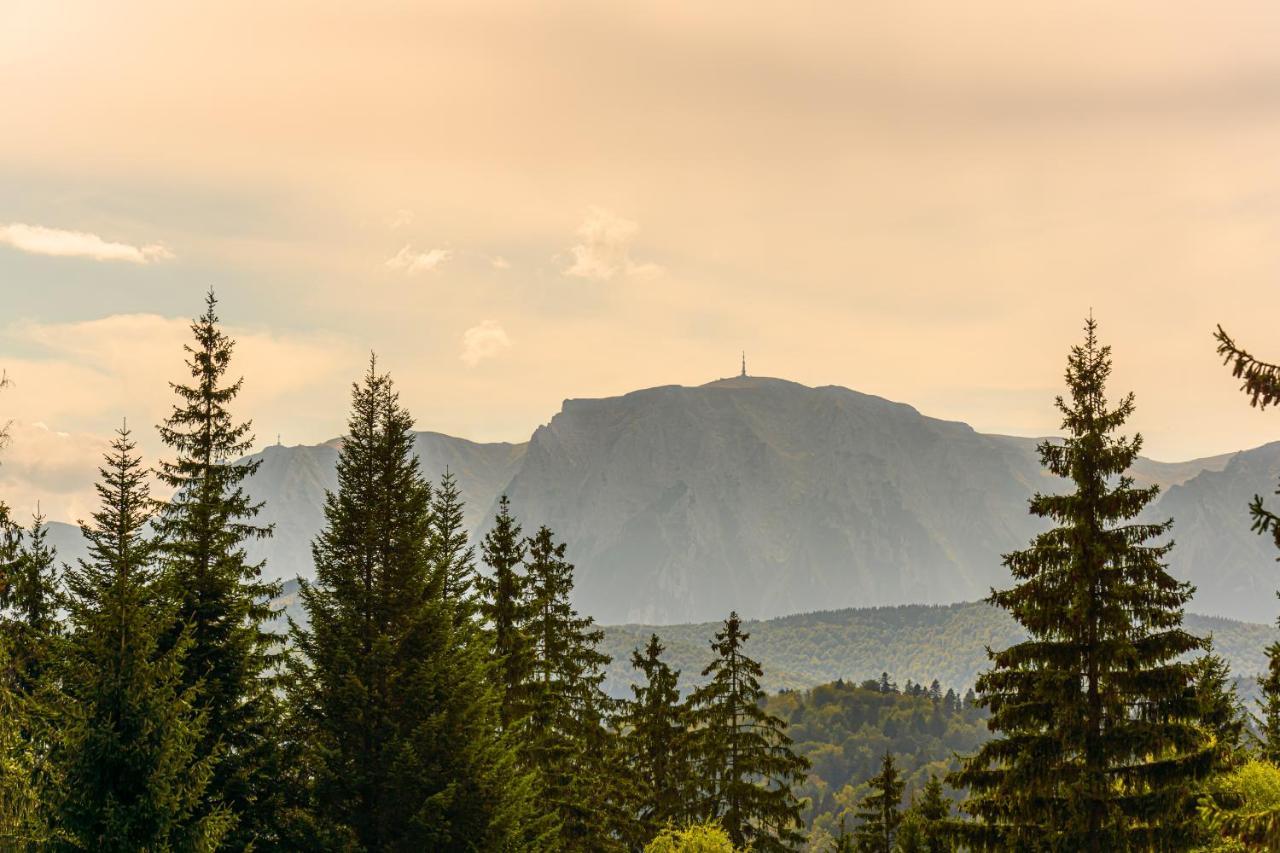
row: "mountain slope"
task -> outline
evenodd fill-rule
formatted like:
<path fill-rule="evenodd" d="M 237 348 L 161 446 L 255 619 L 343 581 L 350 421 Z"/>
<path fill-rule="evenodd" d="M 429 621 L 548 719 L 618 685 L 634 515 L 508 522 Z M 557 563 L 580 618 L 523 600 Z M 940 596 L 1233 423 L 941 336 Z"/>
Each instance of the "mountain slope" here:
<path fill-rule="evenodd" d="M 435 481 L 446 468 L 454 472 L 467 505 L 466 526 L 477 537 L 485 531 L 499 494 L 507 493 L 528 532 L 544 522 L 554 529 L 578 567 L 576 604 L 605 623 L 708 621 L 733 609 L 757 618 L 829 608 L 974 600 L 1007 583 L 1000 555 L 1024 545 L 1043 523 L 1027 514 L 1027 499 L 1036 491 L 1064 487 L 1040 469 L 1035 439 L 979 434 L 965 424 L 929 418 L 906 405 L 836 387 L 813 388 L 777 379 L 739 377 L 696 387 L 666 386 L 606 399 L 571 400 L 525 444 L 477 443 L 436 433 L 419 433 L 416 445 L 426 475 Z M 1268 623 L 1280 607 L 1273 595 L 1280 578 L 1269 541 L 1250 533 L 1247 504 L 1255 493 L 1271 494 L 1280 471 L 1280 442 L 1243 452 L 1172 464 L 1140 458 L 1131 473 L 1140 484 L 1159 484 L 1166 490 L 1145 518 L 1175 518 L 1172 572 L 1199 587 L 1193 609 Z M 340 440 L 312 447 L 268 447 L 256 455 L 263 465 L 247 487 L 265 506 L 261 521 L 275 525 L 275 537 L 250 545 L 272 579 L 311 574 L 310 543 L 322 526 L 324 492 L 337 486 L 334 468 Z"/>
<path fill-rule="evenodd" d="M 602 400 L 570 400 L 548 425 L 537 430 L 508 491 L 517 512 L 531 525 L 547 523 L 569 544 L 569 555 L 580 565 L 579 604 L 603 622 L 707 619 L 734 607 L 751 614 L 771 615 L 841 605 L 952 601 L 974 596 L 1002 577 L 998 554 L 1036 529 L 1026 513 L 1026 496 L 1045 481 L 1038 466 L 1024 449 L 976 432 L 966 425 L 924 417 L 909 406 L 839 388 L 809 388 L 782 380 L 742 378 L 696 387 L 663 387 Z"/>

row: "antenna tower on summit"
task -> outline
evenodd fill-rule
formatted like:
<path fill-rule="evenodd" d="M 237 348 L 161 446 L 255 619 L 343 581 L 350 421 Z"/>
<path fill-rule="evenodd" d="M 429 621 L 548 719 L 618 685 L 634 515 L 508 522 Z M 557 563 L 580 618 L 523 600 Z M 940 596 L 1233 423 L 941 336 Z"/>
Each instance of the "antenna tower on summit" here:
<path fill-rule="evenodd" d="M 743 378 L 747 378 L 747 372 L 745 356 L 745 351 L 743 351 L 742 356 L 742 361 L 741 372 L 740 376 Z"/>

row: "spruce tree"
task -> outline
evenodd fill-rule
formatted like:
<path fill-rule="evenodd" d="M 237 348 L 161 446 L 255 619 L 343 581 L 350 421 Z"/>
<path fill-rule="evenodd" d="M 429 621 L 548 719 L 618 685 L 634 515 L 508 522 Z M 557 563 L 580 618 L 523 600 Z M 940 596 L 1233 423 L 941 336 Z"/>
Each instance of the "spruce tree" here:
<path fill-rule="evenodd" d="M 476 577 L 476 583 L 480 593 L 479 610 L 487 629 L 491 644 L 491 656 L 498 666 L 497 673 L 502 686 L 502 726 L 508 730 L 515 730 L 527 714 L 526 689 L 532 664 L 532 646 L 527 627 L 531 616 L 527 594 L 528 580 L 521 569 L 526 550 L 520 526 L 511 513 L 508 498 L 502 495 L 494 525 L 482 542 L 482 556 L 490 574 Z"/>
<path fill-rule="evenodd" d="M 459 618 L 470 620 L 475 609 L 475 551 L 468 541 L 463 521 L 464 507 L 454 475 L 446 469 L 433 493 L 431 515 L 430 550 L 431 558 L 437 577 L 433 582 L 441 588 L 443 598 L 453 606 Z"/>
<path fill-rule="evenodd" d="M 201 752 L 207 715 L 197 708 L 196 687 L 183 685 L 181 673 L 191 642 L 185 630 L 166 649 L 161 643 L 175 613 L 160 587 L 154 544 L 146 532 L 152 509 L 144 472 L 127 429 L 122 428 L 113 442 L 96 487 L 102 504 L 90 526 L 81 524 L 91 555 L 67 573 L 70 632 L 61 666 L 66 708 L 61 736 L 55 750 L 62 791 L 56 803 L 56 824 L 62 847 L 107 851 L 213 850 L 235 819 L 221 807 L 201 808 L 218 754 Z"/>
<path fill-rule="evenodd" d="M 805 781 L 809 762 L 793 752 L 784 721 L 765 712 L 762 703 L 764 695 L 757 680 L 763 675 L 760 665 L 744 653 L 743 644 L 749 639 L 736 612 L 732 612 L 710 645 L 715 656 L 701 674 L 711 679 L 690 695 L 691 718 L 697 732 L 696 759 L 700 791 L 694 804 L 704 818 L 719 819 L 735 845 L 762 851 L 784 851 L 801 842 L 801 806 L 792 789 Z"/>
<path fill-rule="evenodd" d="M 37 690 L 54 655 L 53 647 L 61 628 L 58 616 L 60 597 L 60 574 L 57 567 L 56 551 L 47 541 L 48 529 L 43 515 L 37 510 L 29 529 L 17 539 L 16 553 L 10 564 L 7 583 L 0 598 L 0 610 L 4 613 L 3 626 L 10 639 L 10 661 L 15 670 L 15 683 L 18 689 L 29 695 Z"/>
<path fill-rule="evenodd" d="M 1179 658 L 1203 645 L 1181 628 L 1183 607 L 1193 590 L 1168 574 L 1163 561 L 1172 545 L 1149 542 L 1169 531 L 1171 523 L 1140 523 L 1133 520 L 1156 496 L 1158 487 L 1137 488 L 1126 472 L 1138 455 L 1142 439 L 1114 436 L 1134 410 L 1132 394 L 1112 407 L 1104 394 L 1111 367 L 1110 348 L 1098 344 L 1094 319 L 1086 322 L 1084 343 L 1071 349 L 1066 376 L 1071 400 L 1057 399 L 1067 438 L 1038 447 L 1044 466 L 1075 487 L 1065 494 L 1037 495 L 1030 500 L 1031 512 L 1058 525 L 1034 539 L 1029 549 L 1007 555 L 1004 560 L 1017 585 L 991 594 L 990 602 L 1010 612 L 1031 637 L 1026 641 L 991 655 L 993 667 L 978 679 L 979 701 L 991 709 L 990 729 L 1001 734 L 982 746 L 954 778 L 953 785 L 970 789 L 963 807 L 980 821 L 969 827 L 972 842 L 1016 849 L 1043 847 L 1074 850 L 1177 849 L 1187 843 L 1188 799 L 1196 781 L 1213 767 L 1213 750 L 1199 727 L 1193 665 Z"/>
<path fill-rule="evenodd" d="M 931 773 L 921 797 L 914 805 L 914 810 L 921 820 L 923 848 L 928 853 L 949 853 L 954 847 L 949 836 L 948 824 L 951 814 L 951 803 L 945 796 L 941 780 Z"/>
<path fill-rule="evenodd" d="M 198 754 L 217 757 L 204 809 L 226 806 L 237 819 L 226 845 L 239 849 L 252 843 L 260 850 L 274 847 L 281 770 L 273 732 L 281 711 L 277 697 L 280 638 L 264 627 L 275 614 L 270 602 L 280 591 L 280 585 L 261 580 L 262 564 L 249 561 L 244 543 L 270 535 L 270 528 L 253 523 L 261 508 L 245 493 L 244 482 L 256 472 L 260 461 L 237 461 L 253 444 L 250 422 L 237 423 L 229 409 L 241 389 L 243 380 L 227 381 L 234 344 L 219 325 L 214 294 L 208 293 L 205 312 L 191 324 L 195 343 L 185 346 L 192 384 L 170 383 L 178 400 L 159 432 L 175 458 L 162 462 L 156 474 L 174 493 L 170 501 L 160 504 L 156 522 L 167 582 L 177 606 L 178 623 L 191 633 L 183 671 L 185 687 L 201 686 L 196 698 L 207 719 Z"/>
<path fill-rule="evenodd" d="M 857 815 L 861 822 L 855 833 L 858 849 L 864 853 L 892 853 L 899 826 L 903 819 L 900 807 L 904 786 L 891 753 L 887 751 L 882 759 L 881 772 L 868 781 L 870 792 L 860 801 Z"/>
<path fill-rule="evenodd" d="M 1265 650 L 1268 662 L 1268 670 L 1259 681 L 1259 696 L 1258 735 L 1260 756 L 1269 763 L 1280 766 L 1280 640 L 1269 645 Z"/>
<path fill-rule="evenodd" d="M 514 746 L 499 731 L 499 701 L 484 661 L 487 651 L 469 622 L 455 622 L 456 603 L 447 599 L 432 554 L 431 489 L 421 476 L 413 447 L 412 420 L 400 405 L 390 380 L 371 363 L 367 377 L 353 390 L 353 411 L 338 463 L 338 490 L 326 496 L 324 529 L 313 545 L 315 581 L 302 583 L 300 593 L 309 624 L 293 627 L 292 637 L 301 655 L 293 675 L 294 704 L 311 748 L 316 832 L 329 843 L 371 850 L 505 850 L 536 841 L 531 779 L 517 766 Z"/>
<path fill-rule="evenodd" d="M 552 532 L 545 525 L 526 541 L 527 598 L 529 617 L 526 629 L 531 645 L 531 665 L 525 690 L 529 727 L 524 753 L 542 778 L 542 803 L 560 821 L 559 844 L 564 850 L 599 851 L 620 848 L 620 781 L 610 766 L 615 740 L 608 728 L 614 703 L 600 688 L 610 659 L 595 648 L 604 636 L 589 617 L 581 617 L 570 603 L 574 567 L 565 559 L 566 545 L 555 542 Z"/>
<path fill-rule="evenodd" d="M 1246 716 L 1227 662 L 1215 652 L 1211 640 L 1205 644 L 1205 652 L 1196 659 L 1194 669 L 1194 690 L 1199 703 L 1198 714 L 1201 726 L 1212 736 L 1217 755 L 1216 772 L 1224 772 L 1237 766 L 1243 756 L 1246 727 Z"/>
<path fill-rule="evenodd" d="M 621 742 L 624 770 L 633 783 L 629 838 L 633 847 L 640 847 L 667 823 L 681 824 L 689 816 L 687 802 L 693 792 L 689 751 L 689 720 L 678 689 L 679 671 L 671 669 L 662 658 L 664 648 L 656 634 L 652 634 L 643 652 L 636 648 L 631 659 L 632 666 L 643 673 L 643 682 L 632 685 L 633 699 L 626 703 L 622 719 L 624 732 Z"/>

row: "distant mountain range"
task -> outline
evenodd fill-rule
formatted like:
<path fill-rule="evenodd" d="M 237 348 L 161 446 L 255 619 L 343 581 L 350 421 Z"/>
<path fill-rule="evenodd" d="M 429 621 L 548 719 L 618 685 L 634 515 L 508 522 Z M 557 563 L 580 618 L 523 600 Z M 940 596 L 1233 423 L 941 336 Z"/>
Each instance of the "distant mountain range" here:
<path fill-rule="evenodd" d="M 466 523 L 477 537 L 485 532 L 499 495 L 507 493 L 527 532 L 547 523 L 567 545 L 577 567 L 577 606 L 604 623 L 711 622 L 733 609 L 756 618 L 835 608 L 974 600 L 1008 581 L 1000 554 L 1022 546 L 1043 524 L 1026 512 L 1031 494 L 1063 487 L 1040 468 L 1033 439 L 980 434 L 965 424 L 926 417 L 910 406 L 838 387 L 809 387 L 779 379 L 738 377 L 695 387 L 665 386 L 605 399 L 570 400 L 524 444 L 477 443 L 432 432 L 419 433 L 416 445 L 425 473 L 434 480 L 452 470 L 468 503 Z M 1141 459 L 1132 473 L 1139 482 L 1163 486 L 1149 518 L 1175 518 L 1172 571 L 1199 587 L 1192 610 L 1269 624 L 1280 606 L 1273 595 L 1280 579 L 1271 542 L 1250 532 L 1246 505 L 1253 495 L 1273 493 L 1280 470 L 1280 442 L 1238 453 L 1173 464 Z M 311 574 L 309 543 L 321 527 L 324 491 L 335 487 L 339 439 L 318 446 L 268 447 L 255 456 L 263 463 L 249 487 L 276 528 L 274 539 L 253 546 L 275 578 Z M 67 555 L 80 548 L 75 530 L 66 527 L 53 534 Z"/>

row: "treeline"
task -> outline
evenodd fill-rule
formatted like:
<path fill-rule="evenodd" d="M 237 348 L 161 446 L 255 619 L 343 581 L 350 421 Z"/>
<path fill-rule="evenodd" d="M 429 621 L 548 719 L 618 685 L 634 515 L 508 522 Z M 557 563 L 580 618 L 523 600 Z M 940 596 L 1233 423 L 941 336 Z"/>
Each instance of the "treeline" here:
<path fill-rule="evenodd" d="M 806 816 L 818 825 L 808 845 L 838 851 L 1280 849 L 1280 641 L 1269 646 L 1254 736 L 1227 664 L 1183 619 L 1193 590 L 1167 573 L 1170 524 L 1135 521 L 1158 493 L 1128 477 L 1142 438 L 1122 434 L 1135 400 L 1106 396 L 1112 361 L 1091 317 L 1067 361 L 1067 394 L 1057 401 L 1065 438 L 1040 445 L 1043 466 L 1072 488 L 1032 498 L 1030 510 L 1052 526 L 1003 560 L 1014 583 L 988 599 L 1018 623 L 1020 638 L 994 647 L 970 692 L 880 679 L 766 697 L 747 631 L 735 612 L 707 638 L 697 681 L 685 687 L 656 633 L 633 645 L 629 661 L 639 675 L 627 698 L 607 694 L 603 631 L 571 605 L 574 569 L 550 528 L 525 532 L 505 498 L 477 552 L 462 531 L 462 502 L 451 476 L 427 483 L 412 451 L 412 420 L 376 361 L 353 387 L 351 412 L 322 532 L 313 544 L 314 577 L 298 587 L 304 617 L 273 633 L 279 590 L 246 555 L 246 543 L 271 534 L 243 486 L 253 472 L 251 427 L 231 411 L 242 384 L 230 376 L 233 343 L 221 329 L 212 293 L 186 350 L 190 381 L 174 384 L 175 406 L 159 429 L 167 457 L 146 468 L 128 426 L 121 427 L 98 473 L 99 510 L 82 525 L 90 556 L 60 567 L 39 518 L 24 532 L 0 512 L 0 846 L 10 850 L 341 850 L 786 851 L 806 843 Z M 1257 406 L 1280 402 L 1280 368 L 1256 361 L 1219 330 L 1220 348 Z M 1256 529 L 1280 540 L 1280 519 L 1258 498 L 1252 507 Z M 963 754 L 953 763 L 936 758 L 951 743 Z M 153 477 L 173 496 L 152 499 Z"/>
<path fill-rule="evenodd" d="M 943 689 L 936 680 L 929 685 L 906 682 L 900 687 L 887 676 L 858 683 L 838 681 L 803 691 L 785 691 L 767 698 L 766 710 L 786 721 L 797 751 L 812 765 L 807 780 L 797 791 L 806 802 L 805 819 L 809 826 L 808 851 L 828 850 L 840 836 L 842 825 L 850 832 L 857 826 L 860 805 L 870 791 L 868 781 L 882 772 L 885 753 L 892 754 L 903 785 L 897 808 L 908 809 L 914 799 L 922 798 L 932 779 L 938 782 L 958 766 L 955 756 L 969 754 L 989 738 L 986 713 L 970 689 L 962 694 L 951 688 Z M 945 791 L 946 798 L 953 799 L 958 792 Z"/>
<path fill-rule="evenodd" d="M 25 533 L 0 516 L 0 848 L 106 850 L 628 851 L 685 837 L 677 829 L 760 851 L 791 849 L 802 840 L 802 803 L 793 791 L 804 780 L 807 762 L 793 752 L 783 721 L 765 711 L 759 664 L 746 653 L 747 635 L 735 613 L 707 641 L 703 684 L 686 697 L 656 635 L 631 657 L 642 678 L 629 701 L 611 698 L 600 688 L 609 658 L 598 649 L 602 632 L 572 608 L 573 568 L 550 528 L 524 533 L 505 499 L 477 554 L 462 530 L 462 503 L 452 476 L 428 483 L 412 451 L 412 420 L 376 362 L 353 388 L 351 413 L 338 464 L 338 488 L 326 497 L 324 530 L 313 544 L 314 578 L 299 585 L 305 620 L 291 621 L 287 636 L 268 630 L 280 616 L 270 603 L 280 592 L 246 556 L 245 543 L 271 534 L 243 487 L 258 463 L 239 461 L 252 444 L 251 425 L 232 414 L 241 383 L 229 377 L 234 344 L 221 329 L 212 293 L 186 350 L 190 382 L 173 385 L 176 403 L 159 431 L 170 456 L 148 470 L 126 425 L 121 427 L 98 473 L 99 510 L 82 527 L 90 555 L 72 567 L 59 566 L 39 517 Z M 148 488 L 154 476 L 173 494 L 155 501 Z"/>

